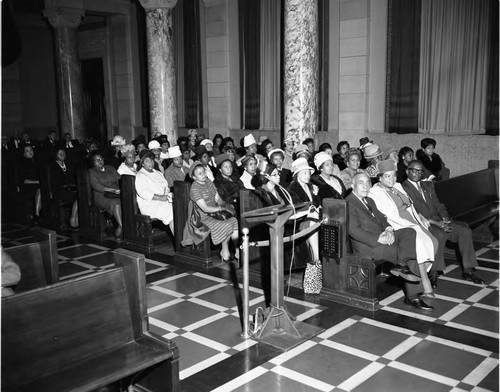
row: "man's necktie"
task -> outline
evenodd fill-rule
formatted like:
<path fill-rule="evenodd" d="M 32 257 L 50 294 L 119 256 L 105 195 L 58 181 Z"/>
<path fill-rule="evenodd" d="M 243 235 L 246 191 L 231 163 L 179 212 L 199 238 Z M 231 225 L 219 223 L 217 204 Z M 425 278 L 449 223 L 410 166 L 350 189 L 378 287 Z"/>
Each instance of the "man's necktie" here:
<path fill-rule="evenodd" d="M 421 195 L 425 202 L 426 200 L 426 199 L 422 188 L 420 184 L 420 180 L 418 183 L 417 181 L 417 186 L 419 191 Z"/>

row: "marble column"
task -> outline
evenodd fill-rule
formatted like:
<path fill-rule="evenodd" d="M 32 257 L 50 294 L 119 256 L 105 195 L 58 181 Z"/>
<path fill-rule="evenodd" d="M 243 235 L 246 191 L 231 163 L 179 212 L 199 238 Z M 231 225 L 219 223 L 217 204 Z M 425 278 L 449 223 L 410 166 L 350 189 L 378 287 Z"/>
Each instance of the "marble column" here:
<path fill-rule="evenodd" d="M 84 124 L 83 93 L 81 73 L 81 65 L 79 60 L 77 42 L 77 33 L 76 29 L 80 22 L 83 12 L 67 11 L 58 7 L 58 9 L 48 9 L 43 12 L 54 29 L 55 45 L 56 70 L 58 103 L 59 109 L 59 123 L 61 134 L 68 132 L 71 133 L 72 137 L 83 142 L 86 136 Z"/>
<path fill-rule="evenodd" d="M 284 94 L 285 114 L 284 123 L 285 137 L 292 137 L 296 142 L 300 142 L 309 137 L 314 137 L 318 126 L 318 33 L 317 10 L 317 0 L 285 0 L 284 21 L 285 25 L 284 38 Z"/>
<path fill-rule="evenodd" d="M 171 144 L 177 141 L 177 112 L 174 46 L 172 22 L 172 12 L 178 0 L 140 0 L 141 5 L 145 8 L 146 14 L 149 90 L 150 120 L 152 136 L 158 132 L 166 134 Z"/>

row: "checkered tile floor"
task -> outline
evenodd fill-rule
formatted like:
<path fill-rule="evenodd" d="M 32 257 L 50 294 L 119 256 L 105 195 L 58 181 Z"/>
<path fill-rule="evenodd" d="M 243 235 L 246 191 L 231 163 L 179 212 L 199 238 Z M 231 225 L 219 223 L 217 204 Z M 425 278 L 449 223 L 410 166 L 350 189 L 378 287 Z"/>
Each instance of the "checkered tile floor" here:
<path fill-rule="evenodd" d="M 439 282 L 435 300 L 427 300 L 436 308 L 428 314 L 414 311 L 403 303 L 403 293 L 399 291 L 381 300 L 382 309 L 373 313 L 315 298 L 313 302 L 293 288 L 286 302 L 288 311 L 300 320 L 325 328 L 324 332 L 285 353 L 241 336 L 241 324 L 233 284 L 222 276 L 219 268 L 200 270 L 168 263 L 171 258 L 159 253 L 146 260 L 148 311 L 151 331 L 176 342 L 180 350 L 180 368 L 181 390 L 186 391 L 398 391 L 498 391 L 499 273 L 499 241 L 477 250 L 479 265 L 476 272 L 487 284 L 483 286 L 462 280 L 460 266 L 447 259 L 448 267 Z M 112 249 L 117 246 L 112 243 L 97 244 L 80 241 L 76 235 L 57 235 L 61 280 L 93 273 L 113 266 Z M 19 225 L 2 225 L 2 247 L 8 247 L 30 242 L 30 232 Z M 251 314 L 264 305 L 264 295 L 260 288 L 250 287 Z"/>

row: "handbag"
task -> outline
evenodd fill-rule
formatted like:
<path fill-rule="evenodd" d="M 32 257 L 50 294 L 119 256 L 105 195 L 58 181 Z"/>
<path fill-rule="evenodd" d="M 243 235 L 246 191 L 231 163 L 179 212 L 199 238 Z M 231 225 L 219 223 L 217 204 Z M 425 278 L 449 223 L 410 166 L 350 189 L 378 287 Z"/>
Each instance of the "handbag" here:
<path fill-rule="evenodd" d="M 303 282 L 303 289 L 304 293 L 309 294 L 319 294 L 322 288 L 322 265 L 319 260 L 314 264 L 308 263 L 305 270 Z"/>
<path fill-rule="evenodd" d="M 221 210 L 213 213 L 207 214 L 211 217 L 217 220 L 225 221 L 233 217 L 233 214 L 229 211 L 225 210 Z"/>
<path fill-rule="evenodd" d="M 196 206 L 194 206 L 192 212 L 189 222 L 193 230 L 194 234 L 201 236 L 209 232 L 209 228 L 201 221 L 201 216 Z"/>

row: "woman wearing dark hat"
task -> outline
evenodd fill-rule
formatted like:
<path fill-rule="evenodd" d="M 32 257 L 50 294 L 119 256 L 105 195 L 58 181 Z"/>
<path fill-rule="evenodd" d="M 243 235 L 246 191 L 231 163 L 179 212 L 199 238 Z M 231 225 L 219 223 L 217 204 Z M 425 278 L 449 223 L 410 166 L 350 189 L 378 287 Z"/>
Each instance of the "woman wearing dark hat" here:
<path fill-rule="evenodd" d="M 431 138 L 424 138 L 421 142 L 422 149 L 417 150 L 416 155 L 417 159 L 421 161 L 425 169 L 423 176 L 423 178 L 427 178 L 431 180 L 438 181 L 444 180 L 449 178 L 450 173 L 449 169 L 445 167 L 444 163 L 438 154 L 434 152 L 436 145 L 436 141 Z"/>
<path fill-rule="evenodd" d="M 255 187 L 251 183 L 252 178 L 256 174 L 257 170 L 257 160 L 254 155 L 245 155 L 241 161 L 241 167 L 243 167 L 243 173 L 238 180 L 238 185 L 240 188 L 244 188 L 252 190 L 255 190 Z"/>
<path fill-rule="evenodd" d="M 237 183 L 238 178 L 237 175 L 235 176 L 233 164 L 229 154 L 224 153 L 217 156 L 215 160 L 218 170 L 217 175 L 216 173 L 214 184 L 220 197 L 221 197 L 223 201 L 236 207 L 239 196 L 239 187 Z"/>
<path fill-rule="evenodd" d="M 437 240 L 428 229 L 430 225 L 429 221 L 416 211 L 411 200 L 400 184 L 396 182 L 396 163 L 392 160 L 386 160 L 378 163 L 377 168 L 379 175 L 380 182 L 373 186 L 370 190 L 369 195 L 374 201 L 379 211 L 383 213 L 394 230 L 405 228 L 412 228 L 416 233 L 416 246 L 417 260 L 424 289 L 424 295 L 430 297 L 434 297 L 432 286 L 426 272 L 431 268 L 438 248 L 438 244 Z"/>
<path fill-rule="evenodd" d="M 339 170 L 335 165 L 331 156 L 325 152 L 320 152 L 315 155 L 314 162 L 317 169 L 320 173 L 312 176 L 310 181 L 314 184 L 317 185 L 319 189 L 318 194 L 321 203 L 324 198 L 328 198 L 343 199 L 346 194 L 346 189 L 341 179 L 334 174 L 335 170 Z"/>
<path fill-rule="evenodd" d="M 150 152 L 142 155 L 141 164 L 142 167 L 136 176 L 135 185 L 138 206 L 141 214 L 148 215 L 153 218 L 159 219 L 164 224 L 169 227 L 172 233 L 174 233 L 173 212 L 172 201 L 173 203 L 173 195 L 170 191 L 168 182 L 165 179 L 163 174 L 159 171 L 154 169 L 155 157 L 154 153 Z"/>
<path fill-rule="evenodd" d="M 234 216 L 224 220 L 219 220 L 209 215 L 223 211 L 228 211 L 234 214 L 234 210 L 231 206 L 226 204 L 219 195 L 213 182 L 209 180 L 206 175 L 206 171 L 201 162 L 197 161 L 192 166 L 189 173 L 193 180 L 193 183 L 190 190 L 190 200 L 194 203 L 194 207 L 200 216 L 201 222 L 209 228 L 212 241 L 214 245 L 222 244 L 222 249 L 220 253 L 222 261 L 228 261 L 232 258 L 229 248 L 229 240 L 238 241 L 238 222 Z M 239 255 L 238 247 L 235 245 L 235 258 L 238 259 Z M 188 244 L 184 240 L 183 245 Z"/>
<path fill-rule="evenodd" d="M 285 194 L 279 185 L 280 181 L 280 175 L 276 166 L 265 161 L 259 163 L 259 174 L 254 176 L 252 179 L 252 184 L 255 188 L 255 192 L 259 197 L 265 207 L 274 205 L 285 204 L 290 204 L 290 202 Z"/>

